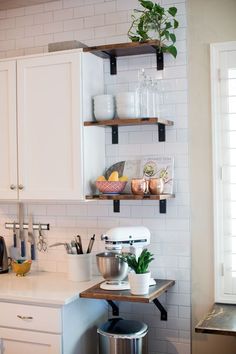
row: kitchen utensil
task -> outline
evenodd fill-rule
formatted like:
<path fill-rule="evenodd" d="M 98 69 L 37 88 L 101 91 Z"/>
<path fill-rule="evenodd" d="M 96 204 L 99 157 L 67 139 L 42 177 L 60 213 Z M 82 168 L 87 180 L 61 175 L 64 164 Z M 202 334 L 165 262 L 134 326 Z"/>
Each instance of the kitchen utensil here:
<path fill-rule="evenodd" d="M 26 254 L 25 245 L 24 231 L 23 226 L 23 216 L 24 218 L 23 207 L 24 207 L 22 203 L 19 203 L 19 208 L 18 206 L 19 214 L 19 236 L 21 243 L 21 256 L 24 257 L 25 257 Z"/>
<path fill-rule="evenodd" d="M 49 245 L 50 249 L 51 247 L 55 247 L 63 245 L 65 247 L 66 251 L 68 254 L 72 254 L 72 249 L 69 243 L 65 242 L 58 242 L 56 243 L 55 243 L 51 245 Z"/>
<path fill-rule="evenodd" d="M 9 269 L 7 268 L 9 267 L 8 258 L 7 250 L 4 238 L 1 235 L 0 237 L 0 274 L 7 273 Z"/>
<path fill-rule="evenodd" d="M 124 261 L 117 257 L 115 253 L 113 252 L 104 252 L 96 255 L 97 266 L 104 279 L 108 280 L 109 281 L 120 281 L 124 279 L 127 275 L 128 271 L 128 265 Z"/>
<path fill-rule="evenodd" d="M 17 241 L 16 230 L 16 226 L 14 221 L 13 223 L 13 247 L 16 248 L 17 246 Z"/>
<path fill-rule="evenodd" d="M 95 233 L 91 238 L 87 249 L 87 253 L 91 253 L 92 248 L 95 240 Z"/>
<path fill-rule="evenodd" d="M 35 242 L 33 232 L 33 220 L 32 215 L 29 216 L 28 227 L 28 242 L 30 242 L 30 246 L 31 260 L 35 260 Z"/>
<path fill-rule="evenodd" d="M 44 251 L 44 253 L 47 249 L 47 244 L 43 235 L 42 232 L 41 224 L 39 222 L 39 234 L 38 239 L 37 248 L 40 252 Z"/>
<path fill-rule="evenodd" d="M 79 235 L 76 236 L 77 240 L 78 245 L 79 243 L 80 253 L 83 254 L 83 250 L 81 236 Z"/>
<path fill-rule="evenodd" d="M 162 178 L 150 178 L 149 181 L 149 192 L 152 194 L 158 195 L 163 193 L 164 187 L 164 182 Z"/>
<path fill-rule="evenodd" d="M 33 260 L 26 260 L 22 262 L 20 262 L 19 264 L 17 260 L 12 260 L 11 265 L 12 271 L 16 273 L 16 276 L 25 276 L 25 274 L 29 272 L 31 267 L 32 261 Z"/>

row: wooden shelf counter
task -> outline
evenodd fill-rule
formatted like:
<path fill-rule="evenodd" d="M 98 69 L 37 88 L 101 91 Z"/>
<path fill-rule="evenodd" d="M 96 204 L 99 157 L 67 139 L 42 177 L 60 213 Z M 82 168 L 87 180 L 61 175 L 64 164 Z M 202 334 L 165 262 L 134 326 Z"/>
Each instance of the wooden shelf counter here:
<path fill-rule="evenodd" d="M 216 334 L 225 335 L 236 336 L 236 305 L 226 304 L 215 303 L 211 311 L 207 313 L 203 320 L 200 321 L 195 328 L 195 332 L 200 333 Z"/>
<path fill-rule="evenodd" d="M 167 321 L 167 312 L 161 304 L 157 298 L 175 284 L 174 280 L 157 279 L 155 285 L 149 287 L 149 293 L 145 295 L 132 295 L 129 290 L 104 290 L 100 288 L 100 283 L 97 284 L 80 293 L 80 298 L 99 299 L 103 299 L 107 301 L 111 306 L 113 310 L 113 315 L 119 315 L 119 310 L 117 305 L 112 301 L 125 301 L 130 302 L 149 303 L 153 302 L 161 312 L 161 319 Z"/>

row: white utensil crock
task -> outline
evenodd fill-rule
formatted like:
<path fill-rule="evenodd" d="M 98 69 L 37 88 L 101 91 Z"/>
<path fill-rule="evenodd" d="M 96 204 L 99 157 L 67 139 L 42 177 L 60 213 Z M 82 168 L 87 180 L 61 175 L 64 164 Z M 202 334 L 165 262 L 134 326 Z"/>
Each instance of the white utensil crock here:
<path fill-rule="evenodd" d="M 92 255 L 93 254 L 90 253 L 86 254 L 69 254 L 67 255 L 68 259 L 68 276 L 69 280 L 76 281 L 87 281 L 91 280 L 92 264 Z"/>

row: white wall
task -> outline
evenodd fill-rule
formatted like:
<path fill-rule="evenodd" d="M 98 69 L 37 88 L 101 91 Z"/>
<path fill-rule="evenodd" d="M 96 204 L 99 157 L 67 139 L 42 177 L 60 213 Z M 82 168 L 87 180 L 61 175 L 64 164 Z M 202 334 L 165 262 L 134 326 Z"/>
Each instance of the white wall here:
<path fill-rule="evenodd" d="M 150 325 L 149 338 L 149 354 L 177 353 L 182 354 L 190 354 L 190 252 L 188 164 L 187 81 L 186 58 L 186 17 L 184 0 L 177 0 L 173 2 L 178 8 L 180 27 L 177 32 L 179 54 L 177 60 L 166 56 L 166 67 L 163 73 L 156 72 L 155 55 L 118 59 L 118 76 L 111 76 L 108 72 L 109 63 L 106 63 L 106 92 L 114 92 L 134 89 L 137 82 L 138 69 L 144 67 L 150 76 L 163 77 L 164 93 L 163 117 L 174 121 L 176 125 L 167 129 L 167 139 L 165 143 L 157 142 L 158 126 L 147 126 L 121 127 L 120 132 L 120 145 L 111 145 L 111 135 L 108 127 L 106 135 L 107 166 L 120 160 L 137 159 L 147 156 L 164 154 L 174 156 L 175 160 L 175 185 L 176 199 L 167 202 L 167 215 L 159 215 L 159 206 L 157 201 L 122 201 L 120 214 L 113 214 L 112 202 L 104 202 L 69 204 L 71 203 L 25 204 L 25 214 L 33 213 L 35 222 L 50 223 L 51 229 L 46 235 L 49 243 L 68 240 L 79 232 L 85 243 L 94 232 L 97 237 L 108 228 L 120 225 L 145 225 L 151 229 L 151 250 L 155 255 L 152 270 L 153 277 L 176 279 L 176 286 L 161 298 L 168 310 L 168 322 L 160 322 L 160 312 L 152 305 L 144 305 L 125 303 L 121 304 L 122 315 L 127 318 L 136 318 L 144 321 Z M 130 10 L 137 6 L 137 0 L 116 0 L 112 1 L 94 0 L 60 0 L 55 2 L 0 12 L 0 57 L 7 57 L 37 53 L 46 51 L 48 42 L 53 42 L 77 39 L 89 45 L 127 41 L 126 34 L 130 24 Z M 45 254 L 39 254 L 36 266 L 40 269 L 52 271 L 64 271 L 66 267 L 65 249 L 51 249 Z M 8 244 L 12 242 L 11 233 L 3 228 L 5 221 L 16 220 L 16 204 L 5 204 L 0 207 L 1 234 L 6 235 Z M 102 250 L 104 245 L 96 240 L 94 254 Z M 164 0 L 163 4 L 173 5 L 172 0 Z"/>
<path fill-rule="evenodd" d="M 188 0 L 188 17 L 189 29 L 188 46 L 189 68 L 188 72 L 189 82 L 190 155 L 191 214 L 192 252 L 192 302 L 193 336 L 193 354 L 219 354 L 224 353 L 231 354 L 235 353 L 235 338 L 224 336 L 198 334 L 194 332 L 194 327 L 197 323 L 211 307 L 214 302 L 214 292 L 213 251 L 214 247 L 213 240 L 212 182 L 211 153 L 211 121 L 210 78 L 210 64 L 209 47 L 210 43 L 236 40 L 236 23 L 235 19 L 236 7 L 236 0 L 211 0 Z"/>

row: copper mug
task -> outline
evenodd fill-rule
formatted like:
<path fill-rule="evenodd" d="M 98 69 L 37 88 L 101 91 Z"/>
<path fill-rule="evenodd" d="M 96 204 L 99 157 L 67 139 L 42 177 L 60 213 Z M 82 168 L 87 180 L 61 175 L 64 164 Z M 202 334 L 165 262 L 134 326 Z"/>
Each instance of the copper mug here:
<path fill-rule="evenodd" d="M 163 178 L 150 178 L 149 181 L 149 190 L 150 194 L 157 195 L 162 194 L 164 189 L 164 182 Z"/>
<path fill-rule="evenodd" d="M 148 180 L 147 180 L 143 178 L 133 178 L 131 181 L 131 190 L 133 194 L 138 195 L 142 195 L 148 192 Z"/>

